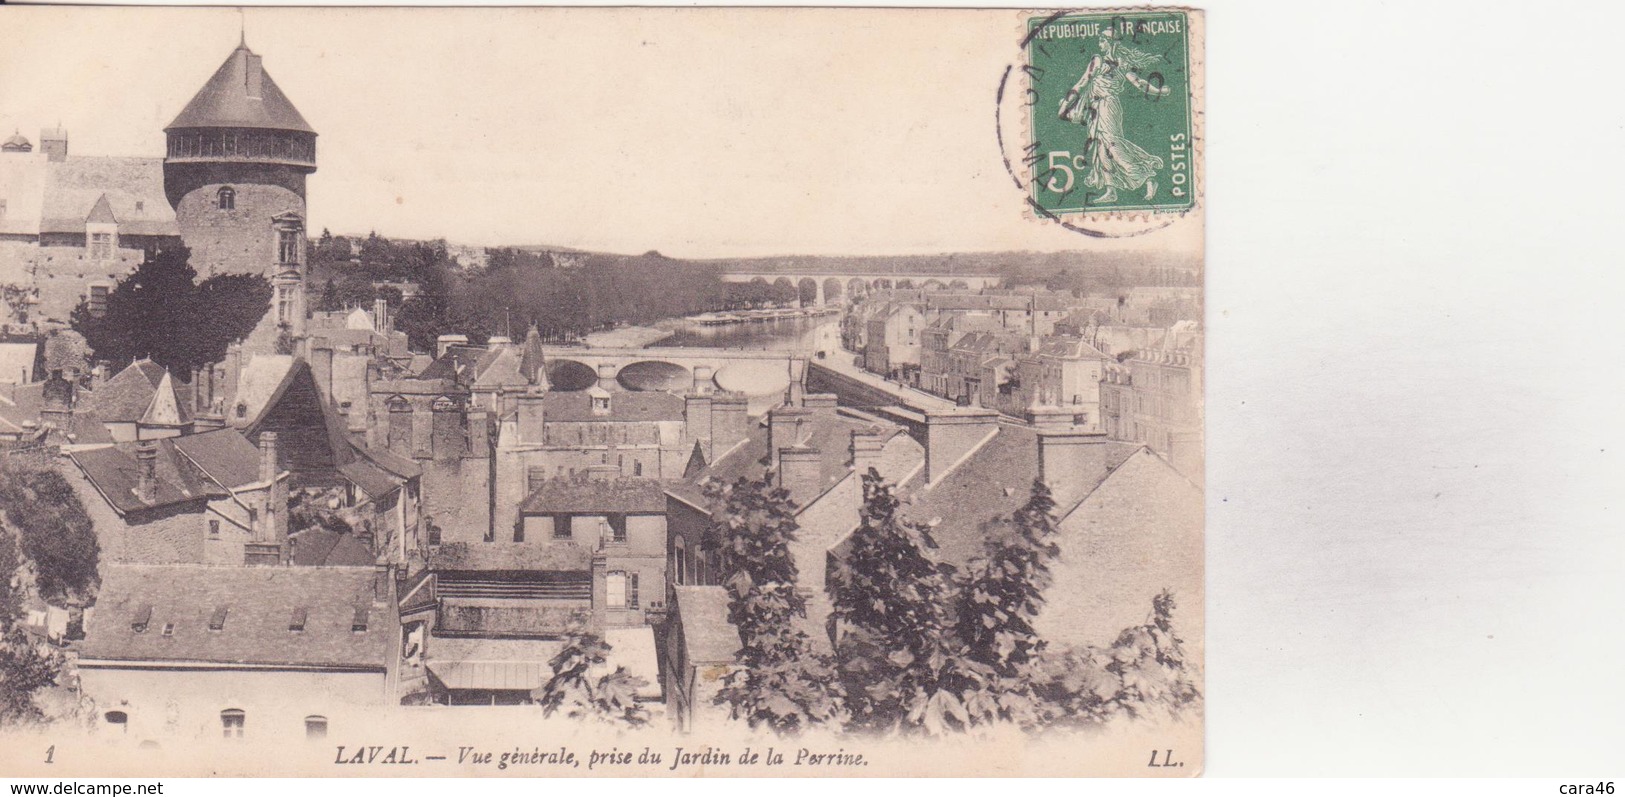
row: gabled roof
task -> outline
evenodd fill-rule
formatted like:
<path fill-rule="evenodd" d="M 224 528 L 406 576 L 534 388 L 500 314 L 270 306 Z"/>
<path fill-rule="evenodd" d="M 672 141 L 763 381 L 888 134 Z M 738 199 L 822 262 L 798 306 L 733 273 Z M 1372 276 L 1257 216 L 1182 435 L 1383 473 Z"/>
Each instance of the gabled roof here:
<path fill-rule="evenodd" d="M 105 565 L 96 610 L 86 625 L 86 637 L 80 649 L 81 666 L 94 666 L 94 661 L 199 662 L 222 664 L 317 666 L 384 671 L 396 638 L 393 606 L 374 601 L 374 568 L 229 567 L 188 565 L 113 565 Z M 358 607 L 368 608 L 366 630 L 352 630 Z M 304 618 L 302 631 L 290 630 L 291 620 L 302 609 Z M 226 609 L 220 630 L 210 630 L 210 619 Z M 132 622 L 144 614 L 146 622 L 143 630 L 132 627 Z M 171 624 L 172 634 L 162 633 Z"/>
<path fill-rule="evenodd" d="M 174 445 L 156 445 L 154 499 L 150 504 L 142 501 L 137 492 L 140 476 L 140 465 L 136 456 L 137 444 L 131 443 L 69 452 L 70 457 L 120 516 L 147 509 L 180 505 L 223 497 L 229 494 L 194 465 L 176 455 Z"/>
<path fill-rule="evenodd" d="M 173 402 L 176 420 L 158 422 L 165 423 L 183 424 L 191 420 L 175 393 L 172 379 L 168 379 L 168 372 L 148 358 L 133 363 L 91 393 L 93 405 L 99 417 L 106 423 L 154 422 L 146 419 L 159 397 L 160 389 L 167 386 L 169 394 L 165 399 L 166 404 Z"/>
<path fill-rule="evenodd" d="M 894 434 L 902 434 L 901 428 L 853 418 L 832 410 L 814 410 L 802 425 L 803 438 L 794 442 L 800 446 L 817 449 L 820 454 L 818 484 L 797 486 L 808 495 L 819 496 L 851 473 L 851 436 L 853 432 L 870 432 L 889 430 Z M 668 492 L 691 506 L 704 507 L 706 500 L 702 484 L 709 479 L 731 484 L 741 478 L 756 480 L 764 478 L 771 462 L 766 425 L 759 423 L 748 427 L 746 441 L 698 472 L 668 487 Z M 779 447 L 790 447 L 787 442 Z"/>
<path fill-rule="evenodd" d="M 996 436 L 974 452 L 935 485 L 925 488 L 916 481 L 903 487 L 912 495 L 912 503 L 904 506 L 904 515 L 917 522 L 937 522 L 933 535 L 941 548 L 934 553 L 941 560 L 960 566 L 982 553 L 983 526 L 998 517 L 1007 516 L 1027 502 L 1034 481 L 1039 475 L 1037 434 L 1032 428 L 1001 422 Z M 1118 466 L 1143 447 L 1136 444 L 1106 442 L 1098 444 L 1107 447 L 1106 470 L 1095 483 L 1084 485 L 1079 494 L 1087 496 Z M 1079 503 L 1075 500 L 1070 506 L 1057 506 L 1055 515 L 1063 519 Z"/>
<path fill-rule="evenodd" d="M 162 440 L 159 445 L 175 449 L 210 479 L 225 489 L 233 490 L 259 481 L 259 449 L 235 429 L 219 429 L 212 431 Z"/>
<path fill-rule="evenodd" d="M 99 197 L 89 213 L 85 218 L 86 224 L 116 224 L 117 220 L 115 217 L 108 201 L 107 195 L 103 193 Z"/>
<path fill-rule="evenodd" d="M 314 130 L 297 110 L 260 63 L 260 56 L 253 53 L 244 44 L 238 46 L 166 129 L 191 128 L 252 128 L 286 130 L 315 134 Z M 260 92 L 258 97 L 250 95 L 250 83 L 257 69 L 260 79 Z"/>
<path fill-rule="evenodd" d="M 664 514 L 666 507 L 664 490 L 660 482 L 649 479 L 583 480 L 546 479 L 520 503 L 520 511 L 525 514 L 603 514 L 618 513 L 641 514 Z"/>

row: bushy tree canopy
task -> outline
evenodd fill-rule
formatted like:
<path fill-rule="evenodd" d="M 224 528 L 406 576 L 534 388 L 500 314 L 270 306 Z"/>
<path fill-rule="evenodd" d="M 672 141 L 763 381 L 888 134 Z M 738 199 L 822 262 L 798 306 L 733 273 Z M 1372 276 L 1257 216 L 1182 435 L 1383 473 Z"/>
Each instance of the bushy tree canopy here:
<path fill-rule="evenodd" d="M 271 284 L 261 275 L 220 274 L 198 283 L 187 248 L 178 244 L 150 249 L 138 269 L 120 281 L 108 295 L 103 313 L 93 313 L 87 298 L 70 315 L 71 326 L 84 336 L 96 359 L 107 361 L 117 369 L 146 356 L 186 381 L 194 368 L 221 361 L 229 345 L 249 335 L 269 309 L 272 295 Z"/>
<path fill-rule="evenodd" d="M 56 604 L 87 604 L 98 584 L 97 567 L 99 548 L 92 522 L 77 495 L 62 474 L 54 468 L 0 460 L 0 520 L 19 537 L 21 552 L 34 563 L 37 582 L 41 597 Z"/>
<path fill-rule="evenodd" d="M 807 633 L 796 625 L 797 619 L 806 617 L 806 601 L 797 589 L 798 570 L 790 549 L 798 529 L 788 492 L 765 481 L 741 478 L 732 484 L 710 483 L 705 490 L 714 508 L 711 534 L 718 542 L 719 566 L 730 601 L 730 623 L 738 629 L 741 642 L 739 669 L 731 672 L 716 699 L 730 707 L 733 717 L 745 719 L 752 727 L 768 727 L 781 734 L 792 734 L 817 725 L 838 724 L 842 719 L 840 682 L 829 656 L 816 652 Z"/>

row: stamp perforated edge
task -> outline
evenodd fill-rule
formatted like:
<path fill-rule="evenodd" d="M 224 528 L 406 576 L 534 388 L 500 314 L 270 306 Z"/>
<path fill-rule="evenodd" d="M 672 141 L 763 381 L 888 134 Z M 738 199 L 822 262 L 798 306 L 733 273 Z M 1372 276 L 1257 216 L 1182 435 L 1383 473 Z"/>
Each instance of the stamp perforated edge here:
<path fill-rule="evenodd" d="M 1005 165 L 1021 193 L 1023 217 L 1036 223 L 1056 224 L 1092 237 L 1132 237 L 1152 233 L 1205 209 L 1205 10 L 1183 6 L 1111 6 L 1018 11 L 1014 28 L 1018 44 L 1017 57 L 1007 67 L 1001 80 L 996 123 Z M 1188 208 L 1161 210 L 1148 209 L 1054 212 L 1038 207 L 1031 197 L 1031 182 L 1022 154 L 1034 135 L 1032 105 L 1018 101 L 1020 113 L 1005 112 L 1011 96 L 1024 96 L 1031 80 L 1022 68 L 1028 64 L 1028 43 L 1033 19 L 1057 19 L 1080 14 L 1183 13 L 1187 21 L 1187 62 L 1192 164 L 1192 202 Z"/>

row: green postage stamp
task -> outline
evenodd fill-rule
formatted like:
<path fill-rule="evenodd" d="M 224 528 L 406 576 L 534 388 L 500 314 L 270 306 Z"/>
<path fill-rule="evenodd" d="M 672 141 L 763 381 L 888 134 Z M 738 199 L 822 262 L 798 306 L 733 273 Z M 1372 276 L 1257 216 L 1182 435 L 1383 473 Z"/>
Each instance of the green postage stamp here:
<path fill-rule="evenodd" d="M 1057 13 L 1028 19 L 1025 43 L 1029 140 L 1025 142 L 1032 203 L 1039 212 L 1053 216 L 1123 212 L 1183 212 L 1194 206 L 1197 195 L 1190 14 L 1181 9 Z"/>

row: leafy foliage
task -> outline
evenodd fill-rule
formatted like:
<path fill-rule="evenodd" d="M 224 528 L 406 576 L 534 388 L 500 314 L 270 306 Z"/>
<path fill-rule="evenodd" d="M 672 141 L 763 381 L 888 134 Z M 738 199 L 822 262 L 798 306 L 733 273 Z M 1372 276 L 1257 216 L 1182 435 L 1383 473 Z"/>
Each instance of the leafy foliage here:
<path fill-rule="evenodd" d="M 182 245 L 149 248 L 141 265 L 110 291 L 103 314 L 93 315 L 87 298 L 70 314 L 71 327 L 85 337 L 96 358 L 120 368 L 141 357 L 147 357 L 186 380 L 194 368 L 222 360 L 228 345 L 249 335 L 269 308 L 272 292 L 269 282 L 259 275 L 222 274 L 196 284 L 196 271 L 189 265 L 189 250 Z"/>
<path fill-rule="evenodd" d="M 618 726 L 633 728 L 646 726 L 650 720 L 649 710 L 636 701 L 636 692 L 648 683 L 619 665 L 611 672 L 595 678 L 592 673 L 605 667 L 610 646 L 598 636 L 578 631 L 568 636 L 565 647 L 549 662 L 554 675 L 530 695 L 543 707 L 544 715 L 551 717 L 562 710 L 570 719 L 591 719 Z"/>
<path fill-rule="evenodd" d="M 46 718 L 32 697 L 38 690 L 55 684 L 60 668 L 59 657 L 39 650 L 17 625 L 23 615 L 24 583 L 23 561 L 19 553 L 14 524 L 0 524 L 0 728 L 39 722 Z M 9 466 L 0 466 L 0 481 L 4 481 Z M 5 495 L 0 494 L 0 506 L 8 506 L 7 516 L 11 515 Z"/>
<path fill-rule="evenodd" d="M 54 468 L 33 466 L 18 462 L 0 462 L 0 507 L 7 527 L 17 531 L 22 552 L 34 563 L 39 593 L 45 600 L 61 604 L 86 604 L 98 584 L 97 567 L 99 548 L 92 522 L 77 495 L 62 474 Z"/>
<path fill-rule="evenodd" d="M 1044 644 L 1032 625 L 1045 603 L 1044 594 L 1052 580 L 1048 562 L 1057 555 L 1055 505 L 1049 488 L 1041 481 L 1035 479 L 1028 502 L 1008 519 L 1000 519 L 985 527 L 984 554 L 971 562 L 960 595 L 958 632 L 976 660 L 987 665 L 1000 675 L 1013 678 Z"/>
<path fill-rule="evenodd" d="M 837 653 L 854 729 L 882 732 L 923 732 L 935 735 L 993 720 L 1000 710 L 993 669 L 975 659 L 954 632 L 956 623 L 951 566 L 934 562 L 924 551 L 936 547 L 928 527 L 899 517 L 899 499 L 873 468 L 863 478 L 864 503 L 860 526 L 851 539 L 851 550 L 832 573 L 833 619 L 843 631 Z"/>
<path fill-rule="evenodd" d="M 711 533 L 719 542 L 719 564 L 730 599 L 729 622 L 738 629 L 741 641 L 739 663 L 743 666 L 730 673 L 716 700 L 730 706 L 733 717 L 745 719 L 752 727 L 766 726 L 781 734 L 793 734 L 814 726 L 841 723 L 842 690 L 830 657 L 815 651 L 807 633 L 795 625 L 796 618 L 806 618 L 806 601 L 796 588 L 798 573 L 790 548 L 798 530 L 788 492 L 765 481 L 741 479 L 732 484 L 710 483 L 705 492 L 715 508 Z"/>
<path fill-rule="evenodd" d="M 34 700 L 34 694 L 40 689 L 54 685 L 61 670 L 61 663 L 58 656 L 42 651 L 18 628 L 12 628 L 0 636 L 0 728 L 43 722 L 45 716 Z"/>
<path fill-rule="evenodd" d="M 1120 717 L 1139 718 L 1160 714 L 1177 717 L 1198 707 L 1201 696 L 1197 668 L 1186 656 L 1171 618 L 1177 602 L 1166 589 L 1155 597 L 1148 622 L 1124 630 L 1110 647 L 1063 648 L 1045 651 L 1036 662 L 1037 690 L 1046 708 L 1046 722 L 1058 725 L 1084 725 Z"/>

